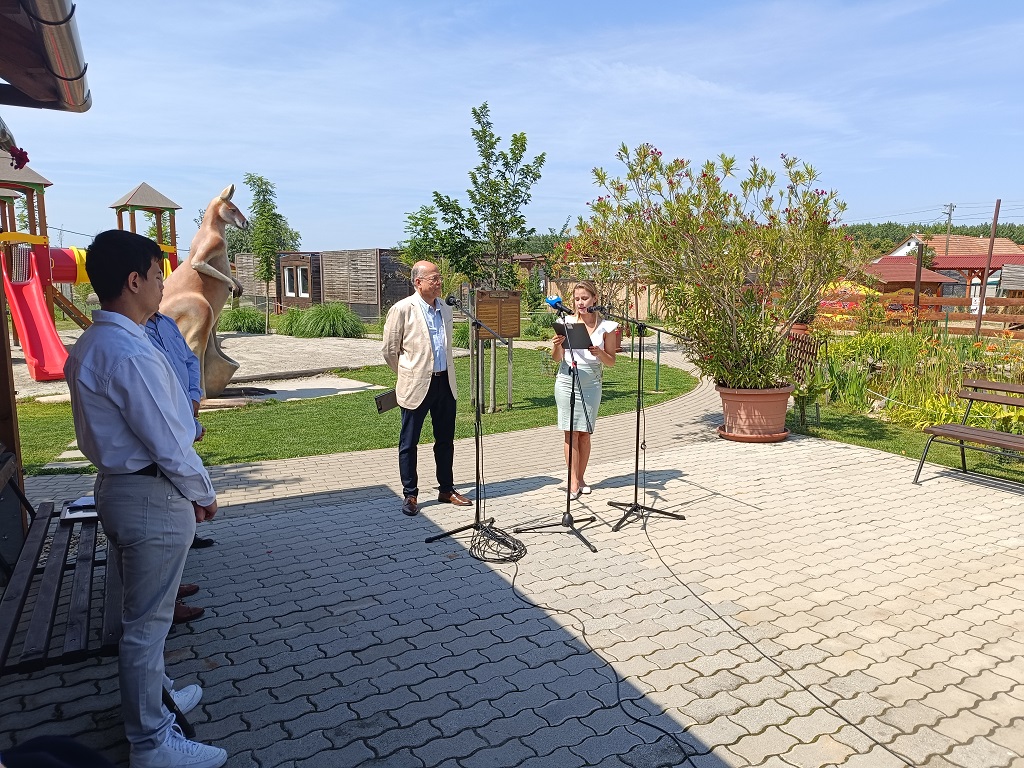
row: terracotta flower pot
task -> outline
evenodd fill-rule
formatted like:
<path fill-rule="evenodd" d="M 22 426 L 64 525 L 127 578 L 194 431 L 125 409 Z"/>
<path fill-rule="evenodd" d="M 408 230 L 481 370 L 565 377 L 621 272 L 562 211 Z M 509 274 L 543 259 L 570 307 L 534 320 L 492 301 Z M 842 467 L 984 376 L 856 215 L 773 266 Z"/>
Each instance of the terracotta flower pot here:
<path fill-rule="evenodd" d="M 767 389 L 738 389 L 716 386 L 722 400 L 724 424 L 718 428 L 719 437 L 741 442 L 778 442 L 783 440 L 790 434 L 785 425 L 789 397 L 794 389 L 793 384 L 784 387 Z"/>
<path fill-rule="evenodd" d="M 809 325 L 805 323 L 794 323 L 791 327 L 790 333 L 793 335 L 806 335 L 809 329 Z"/>

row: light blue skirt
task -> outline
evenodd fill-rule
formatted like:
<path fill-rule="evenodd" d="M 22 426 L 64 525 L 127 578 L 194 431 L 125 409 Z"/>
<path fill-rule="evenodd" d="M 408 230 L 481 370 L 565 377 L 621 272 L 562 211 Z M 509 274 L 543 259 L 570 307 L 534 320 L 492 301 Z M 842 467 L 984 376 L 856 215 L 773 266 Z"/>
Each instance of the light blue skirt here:
<path fill-rule="evenodd" d="M 562 361 L 556 375 L 554 392 L 558 415 L 558 426 L 560 430 L 593 433 L 602 395 L 602 367 L 593 368 L 578 366 L 576 397 L 573 407 L 572 425 L 570 428 L 570 401 L 573 381 L 569 365 Z"/>

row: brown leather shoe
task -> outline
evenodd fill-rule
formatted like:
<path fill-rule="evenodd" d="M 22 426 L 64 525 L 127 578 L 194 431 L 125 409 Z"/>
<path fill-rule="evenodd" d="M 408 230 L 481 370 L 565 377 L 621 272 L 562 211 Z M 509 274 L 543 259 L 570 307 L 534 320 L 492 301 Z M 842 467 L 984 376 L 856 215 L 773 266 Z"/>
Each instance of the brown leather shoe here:
<path fill-rule="evenodd" d="M 403 513 L 408 516 L 414 516 L 418 514 L 418 510 L 417 497 L 413 496 L 410 496 L 405 498 L 402 508 Z"/>
<path fill-rule="evenodd" d="M 177 599 L 181 599 L 187 597 L 197 594 L 199 590 L 199 586 L 195 584 L 180 584 L 177 591 Z"/>
<path fill-rule="evenodd" d="M 470 506 L 474 503 L 470 499 L 454 491 L 447 493 L 443 492 L 439 494 L 438 501 L 440 503 L 450 503 L 459 506 Z"/>
<path fill-rule="evenodd" d="M 191 621 L 200 617 L 204 614 L 205 610 L 203 607 L 196 607 L 190 606 L 181 601 L 177 601 L 174 607 L 173 624 L 179 624 Z"/>

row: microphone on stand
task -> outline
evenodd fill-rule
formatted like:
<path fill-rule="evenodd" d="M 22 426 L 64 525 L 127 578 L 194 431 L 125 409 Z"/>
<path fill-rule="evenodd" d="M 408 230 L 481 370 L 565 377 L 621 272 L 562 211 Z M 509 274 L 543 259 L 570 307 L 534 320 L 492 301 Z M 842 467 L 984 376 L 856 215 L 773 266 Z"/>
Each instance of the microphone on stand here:
<path fill-rule="evenodd" d="M 550 296 L 545 299 L 545 303 L 550 307 L 558 312 L 561 312 L 567 314 L 573 314 L 573 311 L 564 305 L 560 296 Z"/>
<path fill-rule="evenodd" d="M 608 309 L 608 307 L 601 305 L 591 306 L 586 308 L 585 311 L 588 313 L 606 312 Z"/>
<path fill-rule="evenodd" d="M 450 295 L 445 298 L 445 303 L 449 306 L 458 306 L 459 302 L 458 298 L 453 295 Z"/>

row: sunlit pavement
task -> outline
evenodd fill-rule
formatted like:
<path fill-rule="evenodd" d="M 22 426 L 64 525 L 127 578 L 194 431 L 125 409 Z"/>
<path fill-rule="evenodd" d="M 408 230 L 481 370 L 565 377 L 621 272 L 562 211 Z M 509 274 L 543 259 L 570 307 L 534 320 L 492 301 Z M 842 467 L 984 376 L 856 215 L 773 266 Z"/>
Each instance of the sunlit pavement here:
<path fill-rule="evenodd" d="M 207 607 L 204 618 L 172 631 L 167 643 L 169 669 L 181 684 L 202 683 L 205 697 L 192 717 L 200 739 L 228 749 L 230 766 L 390 766 L 800 766 L 1024 766 L 1024 486 L 985 481 L 931 465 L 913 486 L 914 459 L 798 436 L 776 445 L 738 445 L 713 436 L 719 413 L 715 389 L 706 383 L 683 398 L 646 409 L 640 503 L 685 516 L 683 521 L 656 512 L 611 531 L 621 515 L 608 501 L 633 502 L 635 415 L 600 418 L 587 480 L 594 492 L 571 505 L 575 518 L 598 517 L 583 529 L 597 554 L 560 526 L 518 536 L 528 551 L 516 564 L 491 564 L 471 558 L 469 533 L 426 544 L 424 538 L 473 521 L 474 509 L 437 504 L 426 489 L 420 517 L 403 516 L 394 449 L 213 468 L 222 513 L 201 531 L 218 545 L 191 553 L 184 578 L 203 588 L 189 603 Z M 44 732 L 74 736 L 126 765 L 115 660 L 98 660 L 27 676 L 6 676 L 0 686 L 0 749 Z M 502 530 L 560 521 L 566 503 L 561 432 L 544 428 L 484 437 L 485 511 Z M 32 500 L 72 498 L 90 489 L 92 478 L 62 475 L 29 479 Z M 460 491 L 474 493 L 474 443 L 457 444 L 456 469 Z M 425 445 L 420 455 L 421 482 L 432 480 L 432 455 Z"/>

